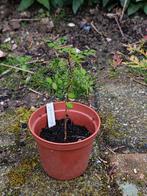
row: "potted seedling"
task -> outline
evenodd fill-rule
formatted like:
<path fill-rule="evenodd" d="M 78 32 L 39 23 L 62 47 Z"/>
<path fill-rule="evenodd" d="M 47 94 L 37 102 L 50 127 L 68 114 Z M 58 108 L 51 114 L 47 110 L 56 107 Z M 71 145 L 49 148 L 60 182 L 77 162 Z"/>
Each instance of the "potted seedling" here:
<path fill-rule="evenodd" d="M 54 117 L 47 113 L 47 109 L 45 105 L 36 110 L 31 116 L 29 120 L 29 128 L 37 143 L 38 148 L 42 165 L 44 169 L 48 175 L 61 180 L 66 180 L 74 178 L 80 175 L 84 172 L 87 167 L 90 153 L 91 153 L 93 141 L 99 131 L 100 123 L 100 119 L 97 113 L 91 108 L 83 104 L 75 102 L 73 100 L 85 97 L 88 97 L 92 90 L 93 80 L 91 76 L 82 66 L 86 59 L 94 54 L 94 50 L 86 50 L 80 51 L 72 46 L 68 46 L 64 45 L 63 40 L 58 40 L 55 42 L 48 42 L 48 46 L 54 50 L 56 57 L 50 62 L 49 73 L 46 79 L 46 81 L 48 84 L 49 93 L 54 93 L 56 97 L 60 100 L 65 100 L 63 101 L 57 101 L 53 103 L 54 108 L 54 112 L 56 123 L 55 125 L 49 128 L 48 125 L 48 119 Z"/>

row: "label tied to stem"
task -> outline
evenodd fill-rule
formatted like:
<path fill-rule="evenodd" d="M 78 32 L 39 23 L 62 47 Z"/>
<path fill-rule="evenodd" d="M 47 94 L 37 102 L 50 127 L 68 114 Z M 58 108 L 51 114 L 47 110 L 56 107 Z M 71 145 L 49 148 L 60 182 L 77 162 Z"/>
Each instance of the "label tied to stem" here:
<path fill-rule="evenodd" d="M 53 102 L 49 103 L 47 103 L 46 106 L 47 112 L 48 126 L 49 128 L 55 126 L 56 124 L 55 118 L 55 114 Z"/>

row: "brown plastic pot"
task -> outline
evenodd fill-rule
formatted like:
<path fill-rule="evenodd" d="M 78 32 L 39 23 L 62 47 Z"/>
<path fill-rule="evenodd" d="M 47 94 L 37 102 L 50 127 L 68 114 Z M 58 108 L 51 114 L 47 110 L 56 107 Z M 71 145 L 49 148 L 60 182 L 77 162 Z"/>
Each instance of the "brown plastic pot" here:
<path fill-rule="evenodd" d="M 87 138 L 83 140 L 72 143 L 56 143 L 47 141 L 39 137 L 41 129 L 47 127 L 47 119 L 46 108 L 47 107 L 43 106 L 36 110 L 31 116 L 28 124 L 29 128 L 37 143 L 38 148 L 42 165 L 44 169 L 48 175 L 57 179 L 64 180 L 68 180 L 80 176 L 84 172 L 88 165 L 89 156 L 91 152 L 92 148 L 93 141 L 99 131 L 100 125 L 100 119 L 97 113 L 91 108 L 85 105 L 79 103 L 73 102 L 73 108 L 68 111 L 68 116 L 74 123 L 78 125 L 85 126 L 92 134 Z M 55 102 L 54 104 L 55 112 L 55 116 L 57 120 L 64 119 L 65 115 L 65 102 Z"/>

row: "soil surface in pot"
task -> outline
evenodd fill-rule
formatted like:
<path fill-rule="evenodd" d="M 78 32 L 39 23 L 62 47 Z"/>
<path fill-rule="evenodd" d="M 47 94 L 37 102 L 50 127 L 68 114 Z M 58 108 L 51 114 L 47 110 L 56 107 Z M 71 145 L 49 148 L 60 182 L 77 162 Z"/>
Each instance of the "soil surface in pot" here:
<path fill-rule="evenodd" d="M 56 121 L 56 125 L 50 128 L 47 127 L 42 129 L 40 135 L 40 137 L 48 141 L 59 143 L 63 143 L 76 142 L 80 140 L 82 140 L 90 136 L 91 134 L 86 128 L 82 126 L 76 125 L 69 119 L 68 118 L 67 125 L 67 138 L 68 139 L 64 140 L 64 119 L 60 120 L 58 120 Z"/>

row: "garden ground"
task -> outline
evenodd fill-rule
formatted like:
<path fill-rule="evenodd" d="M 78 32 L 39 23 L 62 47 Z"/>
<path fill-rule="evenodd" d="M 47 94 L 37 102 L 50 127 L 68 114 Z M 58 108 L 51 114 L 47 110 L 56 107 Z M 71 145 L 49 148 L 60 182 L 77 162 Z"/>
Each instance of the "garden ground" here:
<path fill-rule="evenodd" d="M 26 76 L 23 72 L 12 69 L 3 69 L 1 64 L 0 71 L 1 71 L 0 80 L 0 148 L 0 171 L 1 175 L 0 184 L 0 190 L 3 195 L 108 195 L 147 195 L 147 175 L 146 171 L 147 165 L 147 137 L 146 87 L 145 78 L 130 71 L 128 67 L 123 65 L 121 57 L 118 55 L 118 51 L 128 56 L 129 55 L 124 44 L 133 44 L 139 42 L 147 33 L 146 29 L 147 23 L 144 16 L 135 16 L 129 19 L 126 15 L 120 24 L 121 32 L 116 22 L 117 18 L 111 16 L 96 8 L 87 9 L 80 12 L 74 17 L 68 9 L 67 11 L 59 10 L 49 17 L 47 12 L 36 8 L 22 13 L 18 13 L 15 6 L 11 8 L 6 1 L 2 1 L 0 8 L 0 49 L 3 53 L 3 58 L 0 59 L 2 63 L 6 64 L 10 63 L 8 59 L 10 55 L 17 56 L 27 56 L 31 57 L 31 61 L 36 61 L 36 67 L 31 67 L 31 71 L 35 71 L 42 66 L 46 66 L 46 62 L 53 56 L 53 52 L 47 46 L 45 40 L 51 39 L 55 40 L 60 37 L 66 36 L 69 44 L 81 50 L 87 48 L 91 48 L 96 50 L 96 58 L 92 59 L 92 63 L 87 65 L 86 69 L 92 70 L 96 78 L 95 92 L 89 101 L 91 105 L 99 112 L 102 119 L 101 134 L 96 140 L 88 168 L 84 174 L 78 178 L 68 181 L 57 181 L 47 176 L 44 172 L 39 163 L 39 159 L 35 144 L 26 126 L 29 116 L 36 107 L 46 103 L 55 97 L 50 97 L 45 90 L 35 89 L 23 82 Z M 88 29 L 83 27 L 83 23 L 89 26 Z M 73 23 L 72 28 L 68 23 Z M 16 65 L 16 61 L 12 64 Z"/>

